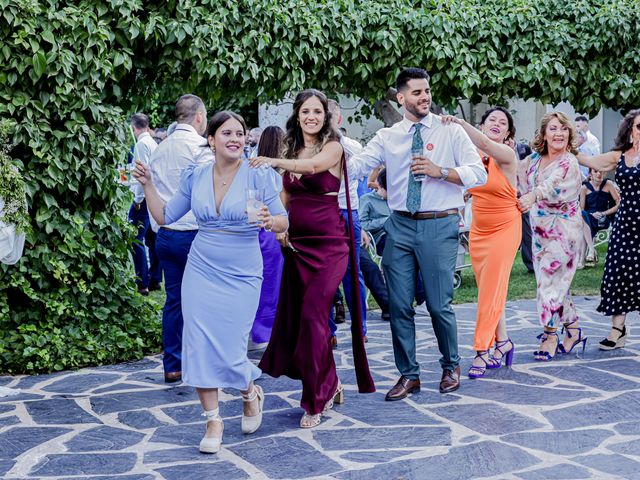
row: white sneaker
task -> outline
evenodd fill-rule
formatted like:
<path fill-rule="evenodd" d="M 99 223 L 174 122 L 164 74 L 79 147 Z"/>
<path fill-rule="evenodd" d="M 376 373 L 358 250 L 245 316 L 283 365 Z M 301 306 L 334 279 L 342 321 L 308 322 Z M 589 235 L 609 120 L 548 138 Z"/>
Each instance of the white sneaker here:
<path fill-rule="evenodd" d="M 423 316 L 430 316 L 429 312 L 426 305 L 426 302 L 423 302 L 415 307 L 415 311 L 416 315 Z"/>

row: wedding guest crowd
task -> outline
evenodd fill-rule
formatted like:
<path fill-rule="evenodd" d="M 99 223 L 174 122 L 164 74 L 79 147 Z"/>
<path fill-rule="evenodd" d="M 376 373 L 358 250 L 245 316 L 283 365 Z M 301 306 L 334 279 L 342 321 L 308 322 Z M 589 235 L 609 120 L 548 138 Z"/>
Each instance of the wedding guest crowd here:
<path fill-rule="evenodd" d="M 545 361 L 587 345 L 572 299 L 570 285 L 587 244 L 587 260 L 594 255 L 592 235 L 599 228 L 612 228 L 598 311 L 612 316 L 612 332 L 599 345 L 603 350 L 623 347 L 628 336 L 626 314 L 640 309 L 640 284 L 638 226 L 640 195 L 640 110 L 631 111 L 621 124 L 613 151 L 600 155 L 583 116 L 574 123 L 562 112 L 550 112 L 543 117 L 529 150 L 515 142 L 515 124 L 510 112 L 499 105 L 487 109 L 478 129 L 458 117 L 431 113 L 431 78 L 423 68 L 405 68 L 396 77 L 397 102 L 404 108 L 401 121 L 379 131 L 364 147 L 341 131 L 341 105 L 314 88 L 297 93 L 284 131 L 275 126 L 247 131 L 244 119 L 232 111 L 217 112 L 208 123 L 204 102 L 195 95 L 182 95 L 176 105 L 176 123 L 168 128 L 168 137 L 157 145 L 148 133 L 148 118 L 138 114 L 131 118 L 137 141 L 134 153 L 136 186 L 132 220 L 137 226 L 148 210 L 152 227 L 158 231 L 156 248 L 165 277 L 166 301 L 163 310 L 164 369 L 166 382 L 181 380 L 196 388 L 207 422 L 199 451 L 214 454 L 222 447 L 224 426 L 219 404 L 219 389 L 232 387 L 243 394 L 242 433 L 254 433 L 262 423 L 265 395 L 259 379 L 264 374 L 302 381 L 300 428 L 316 428 L 327 411 L 344 400 L 345 387 L 338 376 L 333 351 L 336 344 L 333 302 L 342 284 L 351 318 L 353 361 L 359 393 L 375 392 L 366 354 L 366 286 L 390 323 L 397 380 L 384 399 L 397 402 L 420 390 L 425 376 L 418 362 L 414 300 L 424 301 L 440 351 L 439 391 L 444 394 L 458 390 L 461 380 L 457 322 L 452 306 L 461 208 L 466 194 L 473 198 L 469 251 L 478 287 L 478 305 L 469 378 L 487 377 L 489 370 L 513 364 L 515 346 L 508 333 L 505 311 L 510 276 L 517 249 L 531 249 L 529 268 L 536 272 L 538 317 L 543 330 L 534 360 Z M 146 287 L 143 262 L 135 260 L 140 291 Z M 366 184 L 374 190 L 358 199 L 358 182 L 371 174 Z M 248 349 L 265 349 L 257 366 L 248 357 Z M 614 169 L 617 187 L 600 173 Z M 590 178 L 583 186 L 580 165 L 590 169 Z M 585 137 L 580 151 L 576 125 Z M 369 253 L 382 258 L 380 268 Z"/>

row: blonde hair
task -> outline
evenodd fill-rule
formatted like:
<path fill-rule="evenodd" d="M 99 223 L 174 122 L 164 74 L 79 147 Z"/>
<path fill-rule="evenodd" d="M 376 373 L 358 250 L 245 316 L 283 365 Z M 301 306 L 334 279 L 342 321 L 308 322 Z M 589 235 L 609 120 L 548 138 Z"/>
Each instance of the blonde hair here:
<path fill-rule="evenodd" d="M 541 118 L 541 123 L 539 128 L 536 132 L 535 136 L 531 144 L 532 149 L 541 155 L 544 155 L 548 153 L 548 147 L 545 138 L 547 128 L 551 120 L 555 118 L 564 126 L 568 127 L 569 131 L 568 149 L 571 153 L 576 154 L 576 139 L 577 135 L 575 127 L 573 123 L 567 115 L 557 111 L 548 113 Z"/>

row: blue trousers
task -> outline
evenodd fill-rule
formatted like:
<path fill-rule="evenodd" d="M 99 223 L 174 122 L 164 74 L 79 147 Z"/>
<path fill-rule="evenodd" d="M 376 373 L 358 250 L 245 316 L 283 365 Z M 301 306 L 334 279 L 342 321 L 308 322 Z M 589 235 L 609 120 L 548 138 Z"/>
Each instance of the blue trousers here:
<path fill-rule="evenodd" d="M 363 274 L 360 269 L 360 254 L 361 228 L 358 213 L 355 209 L 352 213 L 354 228 L 354 233 L 356 248 L 356 255 L 360 288 L 360 294 L 362 313 L 362 319 L 363 335 L 367 334 L 366 319 L 366 294 Z M 342 281 L 343 288 L 346 298 L 348 308 L 351 315 L 353 315 L 352 294 L 351 268 L 350 261 L 347 265 L 347 269 Z M 331 336 L 335 336 L 337 329 L 334 319 L 334 311 L 332 308 L 329 316 L 329 325 L 331 332 Z M 346 221 L 349 222 L 347 209 L 342 209 L 342 214 Z"/>
<path fill-rule="evenodd" d="M 149 215 L 146 204 L 144 199 L 137 210 L 134 203 L 131 205 L 128 216 L 129 222 L 138 228 L 136 238 L 132 246 L 132 253 L 136 278 L 136 283 L 139 288 L 148 288 L 149 284 L 149 270 L 147 260 L 146 250 L 144 241 L 147 233 L 150 229 L 150 224 Z"/>
<path fill-rule="evenodd" d="M 181 299 L 181 286 L 190 248 L 198 230 L 182 231 L 161 228 L 157 234 L 156 243 L 156 249 L 165 278 L 165 284 L 166 300 L 163 310 L 162 325 L 164 354 L 163 359 L 164 371 L 168 373 L 181 371 L 181 357 L 183 321 Z"/>
<path fill-rule="evenodd" d="M 416 356 L 416 345 L 413 301 L 415 292 L 416 270 L 419 269 L 425 288 L 426 302 L 441 355 L 440 364 L 443 369 L 454 370 L 459 364 L 456 317 L 452 307 L 454 276 L 458 244 L 458 217 L 454 215 L 436 219 L 418 220 L 403 217 L 393 213 L 385 225 L 387 239 L 382 262 L 386 277 L 389 293 L 390 318 L 395 362 L 400 373 L 411 379 L 419 378 L 420 371 Z"/>

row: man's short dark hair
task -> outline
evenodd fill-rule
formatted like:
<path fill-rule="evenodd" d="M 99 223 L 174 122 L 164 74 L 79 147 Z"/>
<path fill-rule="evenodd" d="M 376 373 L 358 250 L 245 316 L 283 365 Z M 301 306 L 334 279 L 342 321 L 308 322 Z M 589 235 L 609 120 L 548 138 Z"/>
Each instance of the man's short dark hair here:
<path fill-rule="evenodd" d="M 575 122 L 581 121 L 587 123 L 588 123 L 588 118 L 585 116 L 578 116 L 575 118 Z"/>
<path fill-rule="evenodd" d="M 192 123 L 198 111 L 207 111 L 203 101 L 198 96 L 190 94 L 187 94 L 180 97 L 177 102 L 175 113 L 177 123 Z"/>
<path fill-rule="evenodd" d="M 131 121 L 132 126 L 138 129 L 147 129 L 149 126 L 149 117 L 146 115 L 142 113 L 137 113 L 133 115 L 132 114 Z"/>
<path fill-rule="evenodd" d="M 420 68 L 410 67 L 412 68 L 407 68 L 401 71 L 397 77 L 396 82 L 396 89 L 399 91 L 405 88 L 410 80 L 415 79 L 424 79 L 428 81 L 430 80 L 430 77 L 426 70 Z"/>

